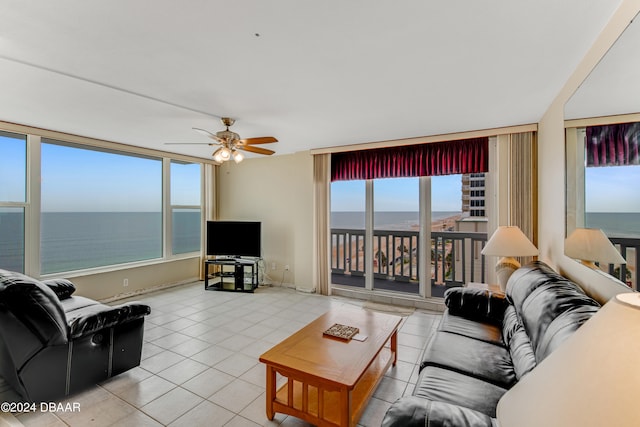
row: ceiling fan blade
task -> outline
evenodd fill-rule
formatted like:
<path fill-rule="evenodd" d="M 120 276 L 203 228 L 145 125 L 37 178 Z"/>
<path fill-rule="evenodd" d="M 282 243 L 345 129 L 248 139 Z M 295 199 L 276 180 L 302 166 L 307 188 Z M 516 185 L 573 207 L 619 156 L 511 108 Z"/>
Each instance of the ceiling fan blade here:
<path fill-rule="evenodd" d="M 224 141 L 220 139 L 217 135 L 210 132 L 206 130 L 199 128 L 194 128 L 196 127 L 192 128 L 192 129 L 199 133 L 212 139 L 220 143 L 223 143 Z"/>
<path fill-rule="evenodd" d="M 275 153 L 274 151 L 266 149 L 260 147 L 256 147 L 247 145 L 243 145 L 241 146 L 237 146 L 238 149 L 256 153 L 266 155 L 270 155 Z"/>
<path fill-rule="evenodd" d="M 210 146 L 219 145 L 219 143 L 207 142 L 203 142 L 197 143 L 199 142 L 193 143 L 189 142 L 185 143 L 172 143 L 168 142 L 170 143 L 164 143 L 164 145 L 208 145 Z"/>
<path fill-rule="evenodd" d="M 260 137 L 252 138 L 240 139 L 238 142 L 243 145 L 247 145 L 264 144 L 278 142 L 278 141 L 275 137 L 269 136 L 265 136 L 267 137 Z"/>

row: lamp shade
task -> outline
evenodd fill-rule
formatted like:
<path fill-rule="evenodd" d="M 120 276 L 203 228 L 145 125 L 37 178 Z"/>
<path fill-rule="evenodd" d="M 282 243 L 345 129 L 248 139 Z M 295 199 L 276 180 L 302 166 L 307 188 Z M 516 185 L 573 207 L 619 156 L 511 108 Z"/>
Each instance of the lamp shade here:
<path fill-rule="evenodd" d="M 565 255 L 572 258 L 587 261 L 597 262 L 609 264 L 625 264 L 625 260 L 601 229 L 587 228 L 576 228 L 565 241 Z"/>
<path fill-rule="evenodd" d="M 634 292 L 621 294 L 613 298 L 559 347 L 523 378 L 500 399 L 497 409 L 497 419 L 501 427 L 557 427 L 578 426 L 582 427 L 621 426 L 640 426 L 640 416 L 637 401 L 640 388 L 640 370 L 637 365 L 640 352 L 640 293 Z"/>
<path fill-rule="evenodd" d="M 482 250 L 483 255 L 504 257 L 527 256 L 533 256 L 538 255 L 538 250 L 517 226 L 499 226 Z"/>

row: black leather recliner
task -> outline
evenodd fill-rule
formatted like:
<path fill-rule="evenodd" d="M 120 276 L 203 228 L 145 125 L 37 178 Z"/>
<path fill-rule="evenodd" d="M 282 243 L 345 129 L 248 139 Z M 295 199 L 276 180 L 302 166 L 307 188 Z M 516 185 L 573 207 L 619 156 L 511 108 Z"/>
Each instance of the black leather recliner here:
<path fill-rule="evenodd" d="M 59 279 L 39 281 L 19 273 L 0 270 L 0 374 L 26 401 L 37 402 L 56 400 L 126 371 L 140 364 L 143 336 L 144 316 L 150 313 L 150 306 L 133 302 L 115 306 L 108 306 L 87 298 L 72 295 L 76 288 L 69 280 Z"/>

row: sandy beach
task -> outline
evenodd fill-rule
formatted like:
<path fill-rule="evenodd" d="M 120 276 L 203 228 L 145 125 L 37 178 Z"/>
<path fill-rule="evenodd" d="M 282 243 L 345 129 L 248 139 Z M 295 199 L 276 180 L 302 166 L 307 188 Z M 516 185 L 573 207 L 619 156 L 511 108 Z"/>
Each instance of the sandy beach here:
<path fill-rule="evenodd" d="M 456 231 L 456 222 L 462 218 L 461 214 L 456 215 L 437 220 L 432 222 L 431 231 Z"/>

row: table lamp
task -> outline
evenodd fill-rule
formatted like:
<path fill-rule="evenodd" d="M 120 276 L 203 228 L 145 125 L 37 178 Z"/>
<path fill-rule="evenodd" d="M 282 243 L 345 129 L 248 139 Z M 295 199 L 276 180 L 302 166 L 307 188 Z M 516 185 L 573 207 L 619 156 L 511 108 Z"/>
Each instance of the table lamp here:
<path fill-rule="evenodd" d="M 640 389 L 640 370 L 637 365 L 640 352 L 640 293 L 633 292 L 620 294 L 613 298 L 558 348 L 526 375 L 500 399 L 497 409 L 497 417 L 500 427 L 565 427 L 640 426 L 640 413 L 637 402 Z"/>
<path fill-rule="evenodd" d="M 580 260 L 581 263 L 593 269 L 597 268 L 594 262 L 598 262 L 608 264 L 626 264 L 625 260 L 601 229 L 589 228 L 576 228 L 565 241 L 564 251 L 566 256 Z"/>
<path fill-rule="evenodd" d="M 499 286 L 504 292 L 508 280 L 511 275 L 516 269 L 520 268 L 520 264 L 514 257 L 538 255 L 538 250 L 517 226 L 499 226 L 486 244 L 481 253 L 486 256 L 496 256 L 501 257 L 496 264 L 496 272 Z"/>

